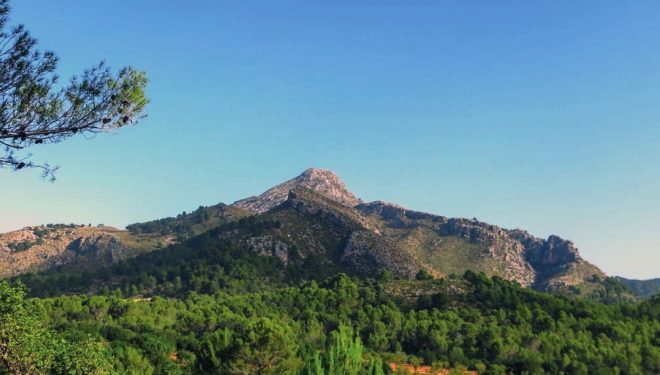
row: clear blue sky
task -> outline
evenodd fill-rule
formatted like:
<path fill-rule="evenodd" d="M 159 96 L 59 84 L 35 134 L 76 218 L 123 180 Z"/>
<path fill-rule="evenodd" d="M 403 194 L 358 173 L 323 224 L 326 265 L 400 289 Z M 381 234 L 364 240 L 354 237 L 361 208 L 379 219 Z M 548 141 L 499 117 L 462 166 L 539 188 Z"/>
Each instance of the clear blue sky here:
<path fill-rule="evenodd" d="M 38 223 L 57 222 L 103 223 L 116 226 L 168 216 L 200 206 L 251 196 L 312 166 L 334 169 L 354 192 L 366 200 L 380 199 L 448 216 L 474 217 L 508 228 L 520 227 L 542 237 L 552 233 L 573 240 L 586 258 L 611 274 L 642 278 L 660 275 L 660 1 L 283 1 L 78 1 L 14 0 L 12 22 L 26 24 L 43 47 L 55 50 L 61 58 L 61 75 L 65 78 L 103 59 L 116 68 L 128 64 L 146 70 L 151 78 L 149 118 L 140 125 L 89 141 L 79 140 L 34 149 L 34 161 L 46 160 L 61 167 L 56 184 L 40 181 L 37 172 L 0 172 L 0 231 Z"/>

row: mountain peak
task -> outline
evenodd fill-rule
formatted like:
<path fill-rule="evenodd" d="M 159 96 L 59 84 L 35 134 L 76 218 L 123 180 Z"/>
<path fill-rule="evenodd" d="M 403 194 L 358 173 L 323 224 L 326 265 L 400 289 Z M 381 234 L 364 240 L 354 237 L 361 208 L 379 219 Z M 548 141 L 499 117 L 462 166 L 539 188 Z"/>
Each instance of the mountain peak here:
<path fill-rule="evenodd" d="M 296 177 L 278 185 L 268 190 L 259 196 L 255 196 L 240 200 L 231 204 L 233 206 L 249 210 L 258 213 L 262 213 L 267 211 L 286 201 L 289 191 L 301 187 L 307 188 L 315 191 L 341 204 L 352 207 L 363 202 L 347 189 L 344 183 L 333 171 L 319 168 L 308 168 Z"/>
<path fill-rule="evenodd" d="M 312 167 L 308 168 L 294 179 L 307 180 L 309 181 L 314 180 L 320 181 L 323 180 L 330 180 L 337 181 L 343 184 L 340 178 L 332 171 L 327 169 L 317 168 Z"/>
<path fill-rule="evenodd" d="M 324 174 L 333 176 L 337 178 L 339 177 L 332 171 L 327 169 L 318 168 L 314 167 L 310 167 L 303 171 L 300 175 L 301 176 L 310 176 Z"/>

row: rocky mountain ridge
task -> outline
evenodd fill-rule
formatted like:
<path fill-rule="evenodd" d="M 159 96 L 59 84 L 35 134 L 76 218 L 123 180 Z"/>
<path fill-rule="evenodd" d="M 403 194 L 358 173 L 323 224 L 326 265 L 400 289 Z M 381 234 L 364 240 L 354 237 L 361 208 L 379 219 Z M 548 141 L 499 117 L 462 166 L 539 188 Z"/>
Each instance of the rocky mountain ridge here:
<path fill-rule="evenodd" d="M 310 256 L 323 257 L 329 265 L 368 274 L 384 268 L 401 277 L 412 278 L 421 268 L 436 276 L 460 273 L 468 269 L 500 277 L 542 290 L 561 290 L 604 278 L 605 274 L 582 258 L 573 243 L 555 236 L 542 240 L 520 229 L 509 230 L 473 219 L 451 218 L 407 209 L 401 206 L 380 201 L 365 203 L 348 190 L 342 180 L 330 170 L 310 168 L 298 176 L 268 190 L 261 195 L 240 200 L 228 206 L 219 204 L 169 218 L 131 225 L 126 231 L 97 228 L 61 229 L 66 232 L 46 238 L 46 243 L 36 244 L 22 251 L 9 250 L 7 235 L 0 235 L 0 277 L 79 264 L 91 267 L 100 267 L 180 241 L 210 229 L 251 216 L 257 220 L 281 223 L 256 233 L 233 228 L 220 233 L 221 237 L 235 242 L 251 253 L 278 257 L 282 262 L 300 261 Z M 26 239 L 33 242 L 35 230 L 13 233 L 13 243 Z"/>
<path fill-rule="evenodd" d="M 508 230 L 495 225 L 482 222 L 475 219 L 452 218 L 409 210 L 398 205 L 378 201 L 370 203 L 357 205 L 356 208 L 366 213 L 378 215 L 395 227 L 409 228 L 421 225 L 432 230 L 442 236 L 455 236 L 474 244 L 481 244 L 484 248 L 484 256 L 498 260 L 508 265 L 508 269 L 502 271 L 502 276 L 508 279 L 517 281 L 523 285 L 534 285 L 542 289 L 557 289 L 582 283 L 586 278 L 595 275 L 606 277 L 603 272 L 583 259 L 572 242 L 553 235 L 545 239 L 537 238 L 520 229 Z"/>
<path fill-rule="evenodd" d="M 68 225 L 53 227 L 40 226 L 24 228 L 16 231 L 0 234 L 0 278 L 16 276 L 17 275 L 54 269 L 75 267 L 79 269 L 93 269 L 101 265 L 108 265 L 140 254 L 157 246 L 147 241 L 137 241 L 129 236 L 128 232 L 109 227 L 93 227 Z"/>

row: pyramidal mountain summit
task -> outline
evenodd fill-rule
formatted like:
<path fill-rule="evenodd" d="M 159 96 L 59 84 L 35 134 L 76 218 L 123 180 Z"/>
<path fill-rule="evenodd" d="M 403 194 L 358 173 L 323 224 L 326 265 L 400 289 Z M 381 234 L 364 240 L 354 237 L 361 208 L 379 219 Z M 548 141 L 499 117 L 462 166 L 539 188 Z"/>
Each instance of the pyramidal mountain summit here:
<path fill-rule="evenodd" d="M 304 264 L 314 258 L 321 268 L 363 275 L 372 275 L 385 269 L 397 277 L 414 278 L 422 269 L 437 278 L 470 270 L 504 278 L 536 289 L 551 291 L 574 289 L 586 286 L 585 290 L 596 290 L 606 277 L 602 271 L 582 258 L 572 242 L 555 236 L 545 239 L 537 238 L 522 230 L 509 230 L 473 219 L 453 218 L 409 210 L 400 206 L 379 201 L 366 203 L 349 191 L 342 180 L 332 171 L 310 167 L 298 176 L 267 190 L 262 194 L 237 201 L 230 205 L 222 203 L 172 217 L 130 225 L 124 230 L 107 227 L 90 227 L 52 224 L 31 227 L 0 235 L 0 278 L 50 270 L 96 269 L 143 254 L 154 252 L 211 231 L 218 240 L 229 241 L 250 254 L 277 258 L 284 264 Z M 239 224 L 250 221 L 276 224 L 262 225 L 258 231 L 245 229 Z"/>
<path fill-rule="evenodd" d="M 260 214 L 265 212 L 273 208 L 286 201 L 288 196 L 289 192 L 298 188 L 305 188 L 313 190 L 341 204 L 352 207 L 363 202 L 347 189 L 343 181 L 333 172 L 329 170 L 317 168 L 308 168 L 298 176 L 292 179 L 278 185 L 257 196 L 246 198 L 233 203 L 232 206 L 248 210 Z"/>

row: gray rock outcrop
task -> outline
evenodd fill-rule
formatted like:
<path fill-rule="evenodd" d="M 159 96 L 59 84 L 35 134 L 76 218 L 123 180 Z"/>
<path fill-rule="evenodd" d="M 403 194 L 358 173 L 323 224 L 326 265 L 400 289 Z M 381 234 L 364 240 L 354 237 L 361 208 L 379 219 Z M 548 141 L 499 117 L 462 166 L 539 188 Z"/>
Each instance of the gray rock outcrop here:
<path fill-rule="evenodd" d="M 251 197 L 234 202 L 232 206 L 242 208 L 257 213 L 263 213 L 273 208 L 286 201 L 288 196 L 289 191 L 302 187 L 316 191 L 333 200 L 343 205 L 351 207 L 363 202 L 348 190 L 343 182 L 336 174 L 329 170 L 314 168 L 309 168 L 296 177 L 272 188 L 260 195 Z"/>

